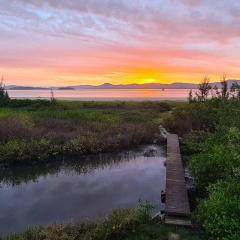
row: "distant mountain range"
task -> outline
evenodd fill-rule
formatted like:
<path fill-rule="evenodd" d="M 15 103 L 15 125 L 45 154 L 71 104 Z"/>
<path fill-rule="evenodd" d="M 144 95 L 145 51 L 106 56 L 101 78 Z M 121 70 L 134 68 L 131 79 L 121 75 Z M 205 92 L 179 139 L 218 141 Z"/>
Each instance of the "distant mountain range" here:
<path fill-rule="evenodd" d="M 25 86 L 10 85 L 6 86 L 5 85 L 6 90 L 49 90 L 50 88 L 37 87 Z"/>
<path fill-rule="evenodd" d="M 13 85 L 6 86 L 7 91 L 8 90 L 51 90 L 49 89 L 58 90 L 72 90 L 91 89 L 194 89 L 198 88 L 198 84 L 186 83 L 182 83 L 162 84 L 157 83 L 141 84 L 128 84 L 124 85 L 122 84 L 118 85 L 114 85 L 109 83 L 104 83 L 104 84 L 96 86 L 92 85 L 78 85 L 74 86 L 58 87 L 47 88 L 41 87 L 21 86 Z M 240 80 L 232 80 L 232 79 L 227 81 L 229 87 L 233 82 L 237 82 L 239 84 L 240 84 Z M 218 82 L 211 83 L 212 88 L 213 87 L 215 86 L 220 87 L 220 83 Z"/>

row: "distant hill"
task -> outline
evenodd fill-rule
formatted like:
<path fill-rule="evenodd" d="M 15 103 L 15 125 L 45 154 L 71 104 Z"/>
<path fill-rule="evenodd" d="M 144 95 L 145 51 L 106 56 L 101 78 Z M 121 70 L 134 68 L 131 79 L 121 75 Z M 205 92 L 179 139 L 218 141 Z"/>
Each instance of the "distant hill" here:
<path fill-rule="evenodd" d="M 57 90 L 75 90 L 75 88 L 73 87 L 61 87 L 57 88 Z"/>
<path fill-rule="evenodd" d="M 37 87 L 25 86 L 21 86 L 9 85 L 11 86 L 6 86 L 6 89 L 9 90 L 50 90 L 50 88 Z"/>
<path fill-rule="evenodd" d="M 96 86 L 92 85 L 78 85 L 74 86 L 58 87 L 54 87 L 53 90 L 71 90 L 92 89 L 194 89 L 198 88 L 198 84 L 187 83 L 183 83 L 179 82 L 180 83 L 164 84 L 155 83 L 143 84 L 128 84 L 124 85 L 122 84 L 118 85 L 114 85 L 109 83 L 105 83 L 101 85 Z M 36 87 L 26 86 L 21 86 L 11 85 L 6 87 L 7 90 L 50 90 L 51 88 Z M 240 80 L 233 80 L 231 79 L 226 82 L 228 82 L 228 86 L 231 86 L 233 82 L 238 82 L 236 83 L 240 84 Z M 220 87 L 220 83 L 218 82 L 211 83 L 212 88 L 213 87 L 215 86 Z"/>
<path fill-rule="evenodd" d="M 114 85 L 109 83 L 104 83 L 104 84 L 96 86 L 88 85 L 83 85 L 71 86 L 75 89 L 164 89 L 182 89 L 197 88 L 197 85 L 195 84 L 177 83 L 171 84 L 160 84 L 156 83 L 148 84 L 128 84 L 124 85 L 122 84 L 118 85 Z"/>
<path fill-rule="evenodd" d="M 115 85 L 108 83 L 104 83 L 104 84 L 96 86 L 88 85 L 82 85 L 72 86 L 72 88 L 77 89 L 194 89 L 198 88 L 198 85 L 200 84 L 185 83 L 181 83 L 163 84 L 156 83 L 144 84 L 137 84 Z M 240 84 L 240 80 L 228 80 L 228 85 L 231 86 L 233 82 L 238 82 L 238 84 Z M 220 87 L 220 83 L 218 82 L 211 83 L 212 88 L 213 87 L 215 86 Z"/>

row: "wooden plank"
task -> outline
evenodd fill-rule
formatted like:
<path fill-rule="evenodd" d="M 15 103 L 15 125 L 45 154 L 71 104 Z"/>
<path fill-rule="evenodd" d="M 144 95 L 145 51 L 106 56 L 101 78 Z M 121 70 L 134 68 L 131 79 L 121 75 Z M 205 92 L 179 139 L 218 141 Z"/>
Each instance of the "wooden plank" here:
<path fill-rule="evenodd" d="M 188 219 L 184 219 L 172 217 L 166 216 L 165 219 L 165 223 L 167 224 L 176 225 L 188 227 L 192 227 L 192 224 L 190 220 Z"/>
<path fill-rule="evenodd" d="M 165 210 L 166 214 L 166 223 L 173 223 L 175 220 L 176 224 L 178 223 L 184 223 L 184 222 L 188 225 L 190 213 L 189 203 L 184 174 L 184 170 L 181 157 L 178 136 L 175 134 L 169 134 L 167 137 L 167 145 L 166 178 L 166 206 Z M 182 219 L 185 218 L 187 219 Z"/>
<path fill-rule="evenodd" d="M 184 180 L 184 177 L 181 172 L 177 171 L 177 168 L 173 169 L 172 169 L 168 171 L 167 172 L 166 174 L 167 182 L 170 181 L 184 182 L 185 178 Z"/>

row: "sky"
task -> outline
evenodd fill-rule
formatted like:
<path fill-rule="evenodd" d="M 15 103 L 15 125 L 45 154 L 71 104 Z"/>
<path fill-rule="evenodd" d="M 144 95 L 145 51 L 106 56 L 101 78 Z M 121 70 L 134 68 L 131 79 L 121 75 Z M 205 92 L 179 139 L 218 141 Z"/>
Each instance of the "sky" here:
<path fill-rule="evenodd" d="M 240 79 L 240 1 L 236 0 L 67 0 L 0 0 L 0 74 L 4 76 L 4 84 L 9 84 L 40 86 L 62 86 L 92 84 L 97 85 L 105 83 L 119 84 L 140 83 L 162 83 L 185 82 L 199 83 L 206 74 L 213 81 L 219 80 L 224 72 L 228 78 Z"/>

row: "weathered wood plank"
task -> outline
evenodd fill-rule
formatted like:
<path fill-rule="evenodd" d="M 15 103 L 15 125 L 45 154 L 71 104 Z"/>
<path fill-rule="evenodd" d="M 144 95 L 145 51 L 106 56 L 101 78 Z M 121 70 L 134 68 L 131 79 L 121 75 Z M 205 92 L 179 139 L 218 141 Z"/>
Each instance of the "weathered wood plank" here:
<path fill-rule="evenodd" d="M 169 134 L 167 138 L 167 145 L 166 178 L 166 206 L 165 210 L 166 214 L 166 222 L 173 223 L 175 218 L 176 224 L 183 221 L 182 218 L 186 217 L 187 219 L 190 215 L 190 210 L 188 196 L 187 192 L 186 187 L 184 172 L 180 151 L 178 136 L 174 134 Z"/>
<path fill-rule="evenodd" d="M 192 227 L 192 223 L 191 223 L 190 219 L 183 219 L 171 217 L 167 217 L 165 220 L 165 222 L 166 224 L 177 225 L 189 227 Z"/>

